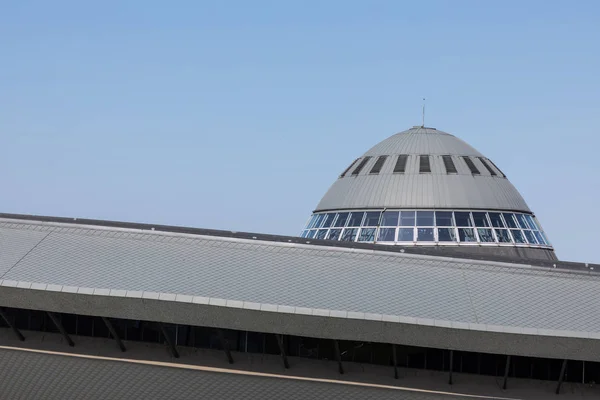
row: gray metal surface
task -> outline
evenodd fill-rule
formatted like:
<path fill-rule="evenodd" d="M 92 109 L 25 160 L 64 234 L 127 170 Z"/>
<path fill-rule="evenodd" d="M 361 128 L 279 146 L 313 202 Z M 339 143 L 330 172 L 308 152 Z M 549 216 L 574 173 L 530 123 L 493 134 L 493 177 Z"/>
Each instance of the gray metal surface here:
<path fill-rule="evenodd" d="M 437 371 L 399 367 L 397 380 L 391 366 L 344 361 L 344 375 L 339 375 L 336 361 L 289 357 L 291 369 L 284 369 L 279 355 L 234 352 L 235 365 L 228 364 L 221 351 L 178 346 L 181 359 L 174 359 L 162 344 L 155 344 L 127 341 L 128 350 L 124 354 L 116 347 L 111 339 L 74 336 L 76 347 L 65 346 L 61 335 L 45 332 L 24 331 L 28 340 L 19 343 L 10 331 L 0 327 L 0 399 L 4 391 L 13 398 L 26 398 L 33 392 L 47 394 L 37 398 L 54 398 L 62 395 L 66 398 L 95 398 L 103 395 L 107 398 L 141 398 L 148 393 L 151 398 L 187 398 L 188 390 L 192 398 L 248 398 L 296 398 L 306 392 L 307 398 L 386 398 L 390 395 L 402 399 L 447 399 L 480 398 L 533 400 L 546 399 L 554 395 L 556 381 L 535 381 L 510 377 L 508 390 L 501 390 L 501 377 L 453 373 L 453 386 L 448 385 L 448 371 Z M 600 388 L 571 382 L 565 384 L 560 398 L 598 398 Z M 263 387 L 263 392 L 256 396 L 253 389 L 255 385 Z"/>
<path fill-rule="evenodd" d="M 365 153 L 366 156 L 376 156 L 382 154 L 447 155 L 456 155 L 463 156 L 482 157 L 483 155 L 464 141 L 458 138 L 453 135 L 436 129 L 417 126 L 394 135 L 380 142 L 374 146 Z"/>
<path fill-rule="evenodd" d="M 49 233 L 45 232 L 37 232 L 29 230 L 12 230 L 6 234 L 2 231 L 0 231 L 0 274 L 4 275 L 11 267 L 15 265 L 45 237 Z"/>
<path fill-rule="evenodd" d="M 372 251 L 329 248 L 316 246 L 196 236 L 161 232 L 145 233 L 129 229 L 86 227 L 62 224 L 18 223 L 0 222 L 0 234 L 9 244 L 21 240 L 30 248 L 16 246 L 26 255 L 14 263 L 15 258 L 2 258 L 2 285 L 9 286 L 14 282 L 30 282 L 28 289 L 42 288 L 50 290 L 50 284 L 76 288 L 105 288 L 107 293 L 150 292 L 192 296 L 258 304 L 282 306 L 292 310 L 307 309 L 336 310 L 330 315 L 350 318 L 368 314 L 399 316 L 419 321 L 449 321 L 483 326 L 509 327 L 579 332 L 579 337 L 589 337 L 588 333 L 600 334 L 600 275 L 592 273 L 577 273 L 490 262 L 483 262 Z"/>
<path fill-rule="evenodd" d="M 467 398 L 475 399 L 480 397 L 446 395 L 340 384 L 212 372 L 102 360 L 88 359 L 46 354 L 33 353 L 2 349 L 0 353 L 0 399 L 43 399 L 47 400 L 82 399 L 238 399 L 351 399 L 458 400 Z"/>
<path fill-rule="evenodd" d="M 367 163 L 359 175 L 355 176 L 350 175 L 336 180 L 317 206 L 315 211 L 342 209 L 367 208 L 438 208 L 495 209 L 531 212 L 526 203 L 514 186 L 497 171 L 498 176 L 492 176 L 478 158 L 484 156 L 455 136 L 431 128 L 413 128 L 392 136 L 376 145 L 360 157 L 372 156 L 371 160 Z M 410 154 L 406 172 L 402 174 L 393 174 L 393 168 L 398 154 Z M 418 155 L 431 155 L 431 173 L 419 173 Z M 457 168 L 458 174 L 446 174 L 441 155 L 451 155 Z M 379 174 L 369 174 L 370 170 L 380 155 L 387 155 L 388 159 Z M 467 166 L 459 156 L 470 156 L 481 175 L 472 175 Z"/>
<path fill-rule="evenodd" d="M 44 288 L 21 282 L 14 282 L 13 286 L 7 287 L 7 281 L 3 281 L 0 290 L 0 305 L 8 307 L 50 311 L 71 314 L 105 316 L 132 320 L 153 321 L 177 324 L 329 339 L 372 342 L 496 354 L 577 360 L 600 361 L 600 333 L 580 332 L 499 326 L 407 317 L 284 306 L 221 299 L 150 292 L 134 292 L 49 285 Z"/>
<path fill-rule="evenodd" d="M 327 247 L 381 251 L 431 256 L 458 258 L 483 261 L 490 261 L 521 264 L 543 267 L 574 270 L 579 271 L 600 270 L 600 264 L 575 262 L 557 260 L 553 250 L 549 250 L 547 254 L 539 258 L 519 247 L 497 246 L 508 251 L 500 251 L 490 252 L 488 246 L 475 248 L 474 246 L 420 246 L 399 244 L 391 246 L 379 243 L 336 241 L 315 238 L 311 239 L 295 236 L 288 236 L 258 233 L 179 226 L 90 219 L 0 213 L 0 220 L 21 221 L 33 221 L 39 223 L 59 223 L 80 226 L 87 226 L 135 230 L 136 231 L 157 231 L 170 233 L 238 239 L 248 239 L 279 243 L 309 244 L 319 247 Z"/>

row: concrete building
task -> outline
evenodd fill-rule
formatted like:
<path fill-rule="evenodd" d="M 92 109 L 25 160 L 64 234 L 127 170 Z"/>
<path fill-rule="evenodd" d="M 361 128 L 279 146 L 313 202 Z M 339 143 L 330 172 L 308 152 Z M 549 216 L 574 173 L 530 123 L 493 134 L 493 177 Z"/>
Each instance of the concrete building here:
<path fill-rule="evenodd" d="M 559 261 L 538 220 L 513 185 L 493 162 L 454 136 L 431 128 L 415 127 L 384 140 L 355 161 L 336 180 L 315 209 L 300 237 L 291 237 L 109 221 L 22 215 L 0 214 L 0 398 L 177 398 L 483 399 L 546 399 L 559 393 L 561 398 L 600 398 L 600 284 L 599 265 Z"/>

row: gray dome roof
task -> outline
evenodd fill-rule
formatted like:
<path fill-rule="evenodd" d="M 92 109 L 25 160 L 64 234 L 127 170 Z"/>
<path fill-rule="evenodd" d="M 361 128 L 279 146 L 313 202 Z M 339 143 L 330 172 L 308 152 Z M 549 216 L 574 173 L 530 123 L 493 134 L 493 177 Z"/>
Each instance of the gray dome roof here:
<path fill-rule="evenodd" d="M 432 128 L 414 127 L 390 137 L 377 144 L 355 161 L 350 166 L 333 184 L 319 203 L 315 211 L 350 209 L 391 208 L 477 209 L 531 212 L 521 195 L 496 166 L 475 149 L 460 139 L 450 134 Z M 399 155 L 406 155 L 406 165 L 403 173 L 394 172 Z M 420 172 L 420 155 L 429 156 L 430 172 Z M 456 169 L 456 173 L 447 173 L 443 156 L 449 156 Z M 380 156 L 387 156 L 378 173 L 370 173 Z M 473 173 L 468 165 L 470 161 L 477 172 Z"/>

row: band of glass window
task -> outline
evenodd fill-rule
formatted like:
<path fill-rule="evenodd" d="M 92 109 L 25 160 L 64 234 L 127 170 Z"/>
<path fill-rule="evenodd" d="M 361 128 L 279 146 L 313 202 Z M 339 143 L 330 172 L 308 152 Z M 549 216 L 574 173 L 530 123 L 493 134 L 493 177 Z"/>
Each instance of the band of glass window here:
<path fill-rule="evenodd" d="M 551 246 L 547 238 L 532 215 L 520 213 L 509 213 L 478 211 L 426 211 L 414 210 L 388 211 L 361 211 L 313 214 L 301 236 L 307 238 L 363 242 L 402 243 L 421 242 L 453 243 L 503 243 L 521 245 Z"/>

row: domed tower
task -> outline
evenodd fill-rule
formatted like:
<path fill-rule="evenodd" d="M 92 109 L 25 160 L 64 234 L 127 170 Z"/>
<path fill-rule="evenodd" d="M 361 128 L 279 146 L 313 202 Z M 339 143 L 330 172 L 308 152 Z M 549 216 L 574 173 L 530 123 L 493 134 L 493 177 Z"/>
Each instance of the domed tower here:
<path fill-rule="evenodd" d="M 465 142 L 450 134 L 431 128 L 416 126 L 383 140 L 349 165 L 321 199 L 302 234 L 306 238 L 386 244 L 390 245 L 443 247 L 446 252 L 481 254 L 485 253 L 513 257 L 556 260 L 555 253 L 535 216 L 519 193 L 503 173 L 494 163 Z"/>

